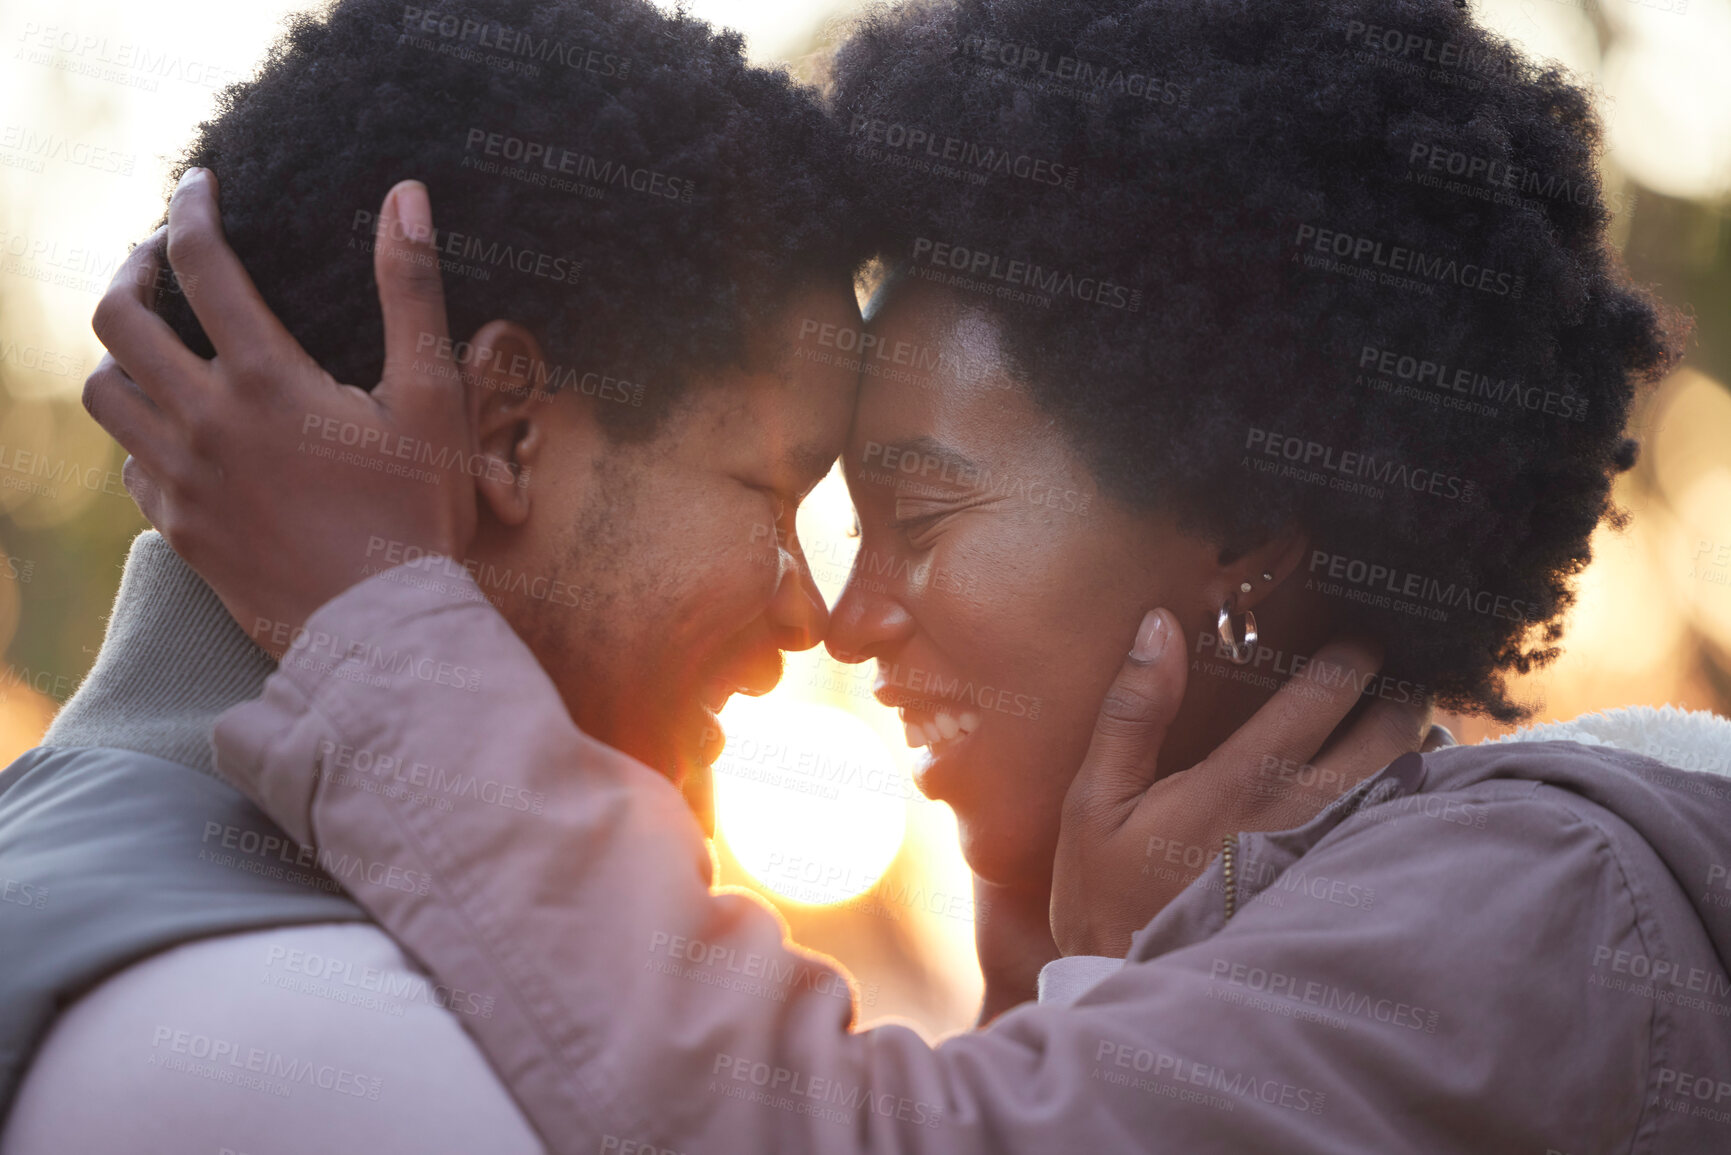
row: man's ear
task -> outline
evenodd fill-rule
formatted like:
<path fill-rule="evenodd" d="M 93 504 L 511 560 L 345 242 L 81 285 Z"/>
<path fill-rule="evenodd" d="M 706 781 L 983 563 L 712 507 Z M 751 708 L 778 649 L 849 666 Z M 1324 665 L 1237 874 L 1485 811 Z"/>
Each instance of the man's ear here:
<path fill-rule="evenodd" d="M 493 319 L 477 331 L 468 343 L 468 354 L 462 361 L 470 419 L 481 460 L 471 473 L 475 475 L 478 497 L 502 524 L 515 527 L 526 520 L 531 505 L 533 468 L 545 452 L 553 393 L 549 384 L 557 379 L 533 334 L 516 322 Z"/>
<path fill-rule="evenodd" d="M 1223 563 L 1219 572 L 1220 596 L 1216 605 L 1228 602 L 1235 611 L 1252 610 L 1302 566 L 1309 547 L 1309 535 L 1296 526 L 1290 526 L 1228 563 Z"/>

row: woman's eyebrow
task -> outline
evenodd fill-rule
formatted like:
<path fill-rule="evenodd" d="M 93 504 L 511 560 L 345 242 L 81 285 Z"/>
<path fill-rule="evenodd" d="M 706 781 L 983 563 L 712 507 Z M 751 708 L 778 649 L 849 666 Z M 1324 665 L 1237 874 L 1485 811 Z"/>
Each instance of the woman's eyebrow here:
<path fill-rule="evenodd" d="M 868 442 L 863 463 L 914 478 L 939 478 L 943 480 L 956 480 L 970 472 L 978 474 L 979 468 L 971 459 L 957 449 L 927 434 L 883 444 Z"/>

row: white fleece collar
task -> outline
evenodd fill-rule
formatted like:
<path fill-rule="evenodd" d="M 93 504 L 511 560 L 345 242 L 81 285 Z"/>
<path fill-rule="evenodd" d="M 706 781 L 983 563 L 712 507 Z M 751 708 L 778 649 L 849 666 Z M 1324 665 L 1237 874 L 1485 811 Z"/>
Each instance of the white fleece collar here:
<path fill-rule="evenodd" d="M 1585 714 L 1569 720 L 1537 724 L 1485 743 L 1571 741 L 1590 746 L 1611 746 L 1641 754 L 1680 769 L 1731 775 L 1731 720 L 1708 711 L 1686 711 L 1667 705 L 1659 707 L 1632 706 Z M 1066 1007 L 1123 966 L 1122 959 L 1072 955 L 1046 964 L 1039 976 L 1039 1003 Z"/>
<path fill-rule="evenodd" d="M 1630 706 L 1581 715 L 1573 719 L 1534 725 L 1485 743 L 1532 741 L 1573 741 L 1585 745 L 1607 745 L 1645 755 L 1679 769 L 1731 775 L 1731 720 L 1708 711 L 1686 711 L 1667 704 L 1663 706 Z"/>

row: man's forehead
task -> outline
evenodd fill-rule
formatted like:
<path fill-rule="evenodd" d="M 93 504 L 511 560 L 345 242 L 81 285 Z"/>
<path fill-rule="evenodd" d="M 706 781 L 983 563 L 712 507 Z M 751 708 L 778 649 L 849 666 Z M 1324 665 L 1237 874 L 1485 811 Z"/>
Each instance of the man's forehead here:
<path fill-rule="evenodd" d="M 838 446 L 814 441 L 787 445 L 782 453 L 781 464 L 792 473 L 809 476 L 823 476 L 838 456 Z"/>
<path fill-rule="evenodd" d="M 821 478 L 840 454 L 852 416 L 853 392 L 831 386 L 807 387 L 774 373 L 710 385 L 694 401 L 692 416 L 700 421 L 700 437 L 727 458 L 749 458 L 752 463 L 775 471 L 784 480 Z M 701 419 L 702 410 L 708 410 L 708 420 Z"/>

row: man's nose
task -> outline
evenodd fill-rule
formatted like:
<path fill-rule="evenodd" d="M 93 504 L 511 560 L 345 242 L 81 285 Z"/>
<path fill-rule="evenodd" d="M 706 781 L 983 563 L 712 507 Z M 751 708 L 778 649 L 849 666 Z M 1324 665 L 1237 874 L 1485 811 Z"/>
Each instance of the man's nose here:
<path fill-rule="evenodd" d="M 776 645 L 783 651 L 803 651 L 811 648 L 823 639 L 829 627 L 830 612 L 821 592 L 818 588 L 797 539 L 790 539 L 786 545 L 783 571 L 770 608 L 770 616 L 776 633 Z"/>

